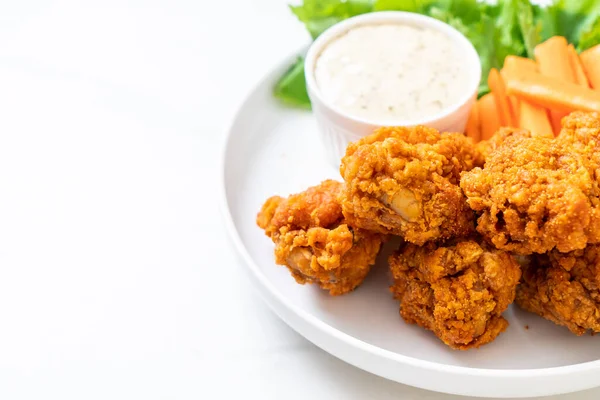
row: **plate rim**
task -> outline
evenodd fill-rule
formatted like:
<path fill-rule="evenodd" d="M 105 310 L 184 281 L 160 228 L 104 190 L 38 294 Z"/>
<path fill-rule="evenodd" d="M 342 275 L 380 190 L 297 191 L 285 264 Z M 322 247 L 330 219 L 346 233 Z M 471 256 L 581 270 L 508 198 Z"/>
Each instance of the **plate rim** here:
<path fill-rule="evenodd" d="M 555 367 L 522 369 L 500 369 L 465 367 L 429 361 L 393 352 L 363 341 L 348 334 L 328 324 L 293 304 L 261 273 L 260 269 L 248 252 L 235 225 L 227 197 L 226 180 L 226 174 L 227 156 L 233 130 L 241 111 L 246 108 L 255 93 L 269 80 L 275 69 L 289 63 L 306 49 L 307 44 L 284 56 L 259 77 L 238 103 L 232 118 L 225 126 L 220 145 L 219 167 L 219 207 L 229 237 L 232 241 L 237 252 L 262 288 L 267 291 L 289 312 L 301 318 L 303 322 L 313 327 L 322 333 L 370 355 L 384 358 L 390 361 L 423 370 L 440 373 L 455 374 L 473 377 L 500 378 L 538 378 L 559 377 L 581 372 L 600 371 L 600 359 L 576 364 Z M 278 318 L 283 319 L 276 311 Z M 269 302 L 261 295 L 264 301 Z M 296 331 L 296 327 L 290 326 Z M 331 354 L 328 350 L 322 349 Z"/>

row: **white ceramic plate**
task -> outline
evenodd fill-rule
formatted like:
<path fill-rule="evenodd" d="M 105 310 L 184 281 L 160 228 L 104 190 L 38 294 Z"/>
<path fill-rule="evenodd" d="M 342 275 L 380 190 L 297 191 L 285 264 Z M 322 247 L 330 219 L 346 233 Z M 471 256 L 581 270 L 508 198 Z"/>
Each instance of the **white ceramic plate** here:
<path fill-rule="evenodd" d="M 565 393 L 600 386 L 600 336 L 576 337 L 566 329 L 513 307 L 505 314 L 510 323 L 509 329 L 496 340 L 478 350 L 454 351 L 442 344 L 433 334 L 418 327 L 404 323 L 399 314 L 399 305 L 388 291 L 389 279 L 385 260 L 391 249 L 389 245 L 380 257 L 376 268 L 356 291 L 341 297 L 331 297 L 313 285 L 297 285 L 284 267 L 275 265 L 273 258 L 273 244 L 255 224 L 255 215 L 266 198 L 275 194 L 285 195 L 300 191 L 327 178 L 340 178 L 339 172 L 327 164 L 311 113 L 283 108 L 272 97 L 272 85 L 291 62 L 290 57 L 267 75 L 248 96 L 238 113 L 228 133 L 223 156 L 223 205 L 226 223 L 236 248 L 247 267 L 248 275 L 270 307 L 290 326 L 322 349 L 347 362 L 372 373 L 402 383 L 440 392 L 483 397 L 530 397 Z"/>

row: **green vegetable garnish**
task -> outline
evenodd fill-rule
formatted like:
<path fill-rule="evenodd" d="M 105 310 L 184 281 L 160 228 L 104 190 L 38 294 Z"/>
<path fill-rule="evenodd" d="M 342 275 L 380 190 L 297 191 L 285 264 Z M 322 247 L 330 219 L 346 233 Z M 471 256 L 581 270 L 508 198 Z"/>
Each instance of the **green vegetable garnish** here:
<path fill-rule="evenodd" d="M 274 95 L 284 103 L 291 106 L 310 109 L 311 106 L 306 87 L 304 71 L 304 57 L 298 57 L 297 61 L 293 64 L 285 74 L 278 81 L 274 89 Z"/>
<path fill-rule="evenodd" d="M 577 48 L 578 51 L 584 51 L 600 43 L 600 15 L 593 23 L 584 30 L 582 30 Z"/>
<path fill-rule="evenodd" d="M 304 23 L 309 32 L 314 39 L 331 26 L 343 20 L 357 15 L 374 11 L 372 0 L 305 0 L 302 5 L 289 7 L 299 20 Z"/>
<path fill-rule="evenodd" d="M 501 68 L 506 56 L 513 55 L 534 58 L 533 52 L 536 45 L 553 36 L 565 36 L 580 52 L 600 43 L 600 2 L 595 0 L 556 0 L 551 4 L 544 7 L 531 4 L 530 0 L 499 0 L 492 4 L 476 0 L 304 0 L 300 6 L 290 6 L 292 11 L 305 26 L 314 39 L 329 27 L 343 20 L 356 15 L 377 11 L 408 11 L 430 16 L 447 23 L 463 33 L 472 43 L 479 54 L 482 66 L 482 80 L 478 92 L 479 96 L 489 92 L 487 78 L 491 68 Z M 274 93 L 277 98 L 290 105 L 305 108 L 311 108 L 306 90 L 304 74 L 303 59 L 299 58 L 296 62 L 277 83 Z"/>

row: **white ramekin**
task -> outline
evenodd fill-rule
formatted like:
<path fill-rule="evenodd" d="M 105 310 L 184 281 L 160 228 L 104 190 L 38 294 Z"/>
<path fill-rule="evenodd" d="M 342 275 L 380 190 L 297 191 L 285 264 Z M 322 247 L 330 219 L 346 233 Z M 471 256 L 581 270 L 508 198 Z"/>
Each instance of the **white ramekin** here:
<path fill-rule="evenodd" d="M 479 56 L 469 40 L 458 31 L 449 25 L 433 18 L 414 13 L 393 11 L 364 14 L 348 19 L 333 26 L 319 36 L 313 43 L 307 53 L 305 61 L 305 74 L 308 93 L 312 104 L 312 108 L 318 124 L 329 161 L 338 167 L 349 143 L 369 134 L 376 128 L 384 126 L 408 126 L 423 125 L 447 132 L 463 132 L 471 109 L 476 100 L 477 92 L 481 77 L 481 66 Z M 469 79 L 463 90 L 464 94 L 459 101 L 444 110 L 425 119 L 409 121 L 403 120 L 371 120 L 351 115 L 341 110 L 334 105 L 324 100 L 320 92 L 314 75 L 316 61 L 323 50 L 330 42 L 354 28 L 358 26 L 384 24 L 393 23 L 425 27 L 439 31 L 454 40 L 462 54 Z"/>

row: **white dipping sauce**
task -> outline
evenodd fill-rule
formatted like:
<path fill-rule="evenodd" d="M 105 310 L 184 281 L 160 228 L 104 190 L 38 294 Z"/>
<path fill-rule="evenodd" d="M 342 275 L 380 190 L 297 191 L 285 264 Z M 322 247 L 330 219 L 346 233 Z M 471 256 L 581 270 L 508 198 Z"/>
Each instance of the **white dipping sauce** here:
<path fill-rule="evenodd" d="M 349 114 L 371 120 L 391 120 L 414 121 L 434 115 L 459 102 L 468 78 L 458 47 L 451 39 L 436 30 L 400 24 L 358 26 L 329 43 L 318 57 L 315 66 L 315 77 L 318 88 L 324 99 Z"/>

